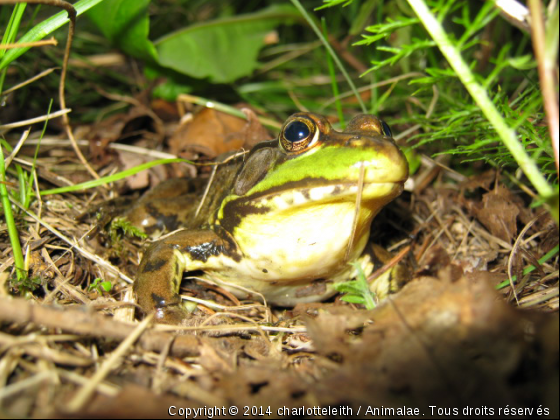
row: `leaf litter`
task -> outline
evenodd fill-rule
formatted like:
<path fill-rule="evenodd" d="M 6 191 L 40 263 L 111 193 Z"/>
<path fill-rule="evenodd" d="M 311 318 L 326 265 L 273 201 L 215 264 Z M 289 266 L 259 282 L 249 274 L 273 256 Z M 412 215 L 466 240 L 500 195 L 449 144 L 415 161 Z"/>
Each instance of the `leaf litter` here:
<path fill-rule="evenodd" d="M 81 193 L 50 196 L 30 206 L 36 218 L 23 213 L 18 227 L 27 257 L 30 281 L 17 285 L 7 274 L 13 262 L 7 232 L 0 229 L 1 314 L 0 406 L 9 416 L 137 417 L 160 416 L 171 407 L 270 406 L 274 414 L 280 407 L 350 407 L 355 415 L 360 407 L 416 407 L 428 414 L 430 405 L 453 407 L 547 407 L 553 415 L 558 413 L 558 256 L 542 261 L 542 257 L 558 245 L 558 228 L 545 211 L 528 207 L 529 198 L 521 191 L 508 189 L 495 171 L 456 183 L 442 171 L 418 191 L 407 191 L 379 214 L 372 227 L 372 241 L 386 246 L 394 253 L 408 244 L 412 247 L 406 258 L 413 264 L 414 276 L 408 284 L 370 311 L 341 300 L 283 308 L 269 308 L 259 303 L 238 302 L 224 291 L 195 280 L 184 282 L 184 294 L 194 299 L 211 300 L 215 305 L 199 305 L 188 328 L 146 325 L 138 340 L 122 346 L 141 318 L 134 305 L 129 279 L 133 277 L 144 245 L 141 240 L 123 238 L 115 248 L 106 237 L 88 237 L 97 220 L 78 217 L 114 197 L 113 191 L 103 187 Z M 175 153 L 188 150 L 191 158 L 210 157 L 223 151 L 224 139 L 238 138 L 231 146 L 236 150 L 254 128 L 241 120 L 234 124 L 233 135 L 219 132 L 198 144 L 185 139 L 188 125 L 172 123 L 140 105 L 117 124 L 97 125 L 90 136 L 90 153 L 106 174 L 122 169 L 119 159 L 109 158 L 119 150 L 108 147 L 125 139 L 135 147 L 153 149 L 168 137 Z M 86 178 L 70 149 L 42 147 L 36 165 L 39 178 L 63 185 L 63 178 L 74 184 Z M 140 182 L 117 184 L 115 191 L 120 195 L 193 170 L 161 166 Z M 215 126 L 223 117 L 202 110 L 198 130 Z M 109 293 L 91 286 L 97 278 L 112 280 Z M 33 150 L 24 146 L 18 156 L 20 165 L 30 161 Z M 86 387 L 91 390 L 81 401 L 76 398 Z M 210 172 L 202 168 L 198 176 L 205 177 Z M 111 365 L 99 373 L 112 356 Z M 511 275 L 518 279 L 512 289 Z"/>

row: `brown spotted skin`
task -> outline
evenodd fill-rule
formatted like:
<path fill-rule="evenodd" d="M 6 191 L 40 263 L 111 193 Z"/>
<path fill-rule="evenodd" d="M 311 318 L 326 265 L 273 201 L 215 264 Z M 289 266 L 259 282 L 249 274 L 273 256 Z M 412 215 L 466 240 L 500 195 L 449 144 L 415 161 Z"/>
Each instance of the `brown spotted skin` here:
<path fill-rule="evenodd" d="M 181 299 L 178 293 L 183 272 L 187 269 L 180 258 L 176 255 L 178 250 L 181 254 L 188 254 L 191 260 L 205 262 L 210 256 L 225 253 L 235 253 L 231 241 L 221 238 L 211 230 L 200 230 L 194 231 L 180 230 L 166 238 L 153 243 L 145 253 L 138 270 L 134 288 L 139 304 L 146 312 L 155 312 L 157 320 L 162 323 L 177 324 L 188 315 L 181 305 Z"/>

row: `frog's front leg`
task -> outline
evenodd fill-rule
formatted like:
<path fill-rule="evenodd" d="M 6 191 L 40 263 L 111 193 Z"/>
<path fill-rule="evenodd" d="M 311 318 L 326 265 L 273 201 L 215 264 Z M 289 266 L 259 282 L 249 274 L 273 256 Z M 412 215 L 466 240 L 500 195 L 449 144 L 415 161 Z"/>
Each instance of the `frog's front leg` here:
<path fill-rule="evenodd" d="M 183 272 L 206 268 L 205 264 L 211 256 L 220 254 L 235 245 L 210 230 L 202 230 L 194 231 L 180 230 L 152 244 L 145 253 L 139 267 L 134 286 L 138 303 L 146 313 L 155 312 L 158 322 L 173 324 L 180 324 L 183 319 L 187 317 L 188 313 L 182 305 L 179 291 Z"/>

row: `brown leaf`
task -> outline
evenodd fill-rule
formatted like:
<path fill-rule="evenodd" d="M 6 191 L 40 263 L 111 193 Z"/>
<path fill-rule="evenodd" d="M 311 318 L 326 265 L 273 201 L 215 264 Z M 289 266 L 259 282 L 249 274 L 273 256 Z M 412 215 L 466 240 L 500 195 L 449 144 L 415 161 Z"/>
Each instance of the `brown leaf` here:
<path fill-rule="evenodd" d="M 497 188 L 490 192 L 483 195 L 482 208 L 476 210 L 476 215 L 479 221 L 495 236 L 509 243 L 514 238 L 517 236 L 517 217 L 520 212 L 518 206 L 512 202 L 509 190 L 502 186 L 498 186 Z"/>
<path fill-rule="evenodd" d="M 462 187 L 469 189 L 482 188 L 487 191 L 489 191 L 496 178 L 496 172 L 493 168 L 480 174 L 471 176 L 461 183 Z"/>
<path fill-rule="evenodd" d="M 207 158 L 213 158 L 222 153 L 252 147 L 255 143 L 271 138 L 251 111 L 244 111 L 248 117 L 249 121 L 209 108 L 204 108 L 195 115 L 192 120 L 180 125 L 169 141 L 170 152 L 187 159 L 192 159 L 201 155 Z"/>
<path fill-rule="evenodd" d="M 550 386 L 554 383 L 554 373 L 544 371 L 526 364 L 542 351 L 542 344 L 527 339 L 527 326 L 538 332 L 547 322 L 534 322 L 522 312 L 516 311 L 501 300 L 497 300 L 495 291 L 490 288 L 484 272 L 453 282 L 442 273 L 440 278 L 424 277 L 411 282 L 399 293 L 369 313 L 373 323 L 364 328 L 362 340 L 351 343 L 353 357 L 344 359 L 341 368 L 319 384 L 315 391 L 322 396 L 322 404 L 335 405 L 347 400 L 350 386 L 354 405 L 364 404 L 389 407 L 433 405 L 457 407 L 478 406 L 496 407 L 514 403 L 518 406 L 529 406 L 540 399 L 539 390 L 533 386 L 541 379 Z M 546 354 L 557 352 L 549 342 Z M 317 346 L 317 351 L 323 355 L 330 350 Z M 515 386 L 512 380 L 519 375 L 523 378 Z"/>
<path fill-rule="evenodd" d="M 348 344 L 356 340 L 357 336 L 356 331 L 359 332 L 364 326 L 368 324 L 371 316 L 369 311 L 359 311 L 349 306 L 326 306 L 318 312 L 318 316 L 314 318 L 308 317 L 304 320 L 309 334 L 313 341 L 313 346 L 323 354 L 333 357 L 342 358 L 347 357 L 352 350 Z"/>
<path fill-rule="evenodd" d="M 111 154 L 107 147 L 110 143 L 118 141 L 130 143 L 134 139 L 142 139 L 150 144 L 146 146 L 151 149 L 155 149 L 162 143 L 164 135 L 164 129 L 163 124 L 159 117 L 150 109 L 143 105 L 139 104 L 130 109 L 127 113 L 116 114 L 96 124 L 87 137 L 90 142 L 90 149 L 92 158 L 104 165 Z"/>
<path fill-rule="evenodd" d="M 229 373 L 235 370 L 237 354 L 239 350 L 240 344 L 231 346 L 232 340 L 239 341 L 238 337 L 231 337 L 231 339 L 223 338 L 219 338 L 212 340 L 204 340 L 200 348 L 200 364 L 206 369 L 211 372 L 225 372 Z"/>

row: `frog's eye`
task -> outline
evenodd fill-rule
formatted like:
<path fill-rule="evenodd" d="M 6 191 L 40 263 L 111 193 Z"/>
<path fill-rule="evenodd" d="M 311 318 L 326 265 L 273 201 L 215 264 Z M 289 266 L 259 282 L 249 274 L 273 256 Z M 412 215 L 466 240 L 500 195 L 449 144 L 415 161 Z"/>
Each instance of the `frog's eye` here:
<path fill-rule="evenodd" d="M 382 130 L 384 135 L 388 137 L 392 137 L 392 132 L 389 126 L 385 121 L 381 120 Z"/>
<path fill-rule="evenodd" d="M 282 130 L 279 137 L 282 147 L 289 152 L 298 152 L 309 148 L 315 144 L 319 136 L 319 131 L 316 125 L 312 121 L 305 118 L 295 118 L 287 123 Z"/>

